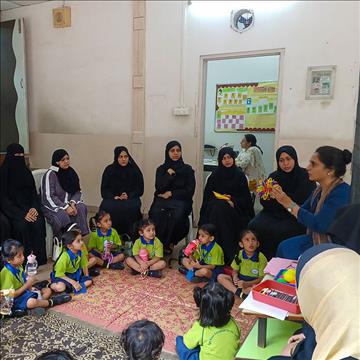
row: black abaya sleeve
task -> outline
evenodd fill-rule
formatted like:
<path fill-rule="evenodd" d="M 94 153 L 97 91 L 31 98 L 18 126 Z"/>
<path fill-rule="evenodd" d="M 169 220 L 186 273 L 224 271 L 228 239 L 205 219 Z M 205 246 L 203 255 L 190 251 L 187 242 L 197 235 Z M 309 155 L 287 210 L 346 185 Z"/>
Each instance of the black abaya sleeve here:
<path fill-rule="evenodd" d="M 191 200 L 194 194 L 196 183 L 194 174 L 194 170 L 189 166 L 186 171 L 187 172 L 183 175 L 185 178 L 185 187 L 181 189 L 176 189 L 172 190 L 172 198 L 176 199 L 177 200 Z"/>
<path fill-rule="evenodd" d="M 203 200 L 202 205 L 200 211 L 200 216 L 198 224 L 198 227 L 206 222 L 206 218 L 205 216 L 208 204 L 211 199 L 214 199 L 214 195 L 213 195 L 212 191 L 214 191 L 214 176 L 215 175 L 211 174 L 206 183 L 203 196 Z"/>
<path fill-rule="evenodd" d="M 163 166 L 161 166 L 157 168 L 156 175 L 155 184 L 156 194 L 162 194 L 166 192 L 167 191 L 171 190 L 171 185 L 174 180 L 175 176 L 170 175 L 165 169 Z"/>
<path fill-rule="evenodd" d="M 133 176 L 132 182 L 134 183 L 130 184 L 131 188 L 131 191 L 129 191 L 128 196 L 131 199 L 138 198 L 142 196 L 144 192 L 144 183 L 143 176 L 141 172 L 141 171 L 134 170 L 135 172 Z"/>
<path fill-rule="evenodd" d="M 241 215 L 248 215 L 251 220 L 255 215 L 253 205 L 250 193 L 246 176 L 241 172 L 239 172 L 236 177 L 237 189 L 236 194 L 231 194 L 231 200 L 234 202 L 235 208 Z"/>
<path fill-rule="evenodd" d="M 101 195 L 103 199 L 113 199 L 115 195 L 115 194 L 112 193 L 111 186 L 111 169 L 110 167 L 106 167 L 104 171 L 102 176 L 101 187 Z"/>
<path fill-rule="evenodd" d="M 1 203 L 1 207 L 2 211 L 8 218 L 17 220 L 24 219 L 28 211 L 25 210 L 16 205 L 8 196 L 4 196 Z"/>

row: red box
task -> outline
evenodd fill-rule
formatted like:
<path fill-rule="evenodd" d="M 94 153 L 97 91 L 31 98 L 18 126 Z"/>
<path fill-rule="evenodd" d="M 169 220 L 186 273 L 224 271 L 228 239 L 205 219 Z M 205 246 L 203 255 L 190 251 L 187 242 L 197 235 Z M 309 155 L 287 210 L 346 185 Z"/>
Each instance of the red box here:
<path fill-rule="evenodd" d="M 296 289 L 288 285 L 271 280 L 267 280 L 260 283 L 252 289 L 253 297 L 256 300 L 290 312 L 297 314 L 301 313 L 300 308 L 298 303 L 292 303 L 284 300 L 260 293 L 262 289 L 267 288 L 277 290 L 292 296 L 296 296 Z"/>

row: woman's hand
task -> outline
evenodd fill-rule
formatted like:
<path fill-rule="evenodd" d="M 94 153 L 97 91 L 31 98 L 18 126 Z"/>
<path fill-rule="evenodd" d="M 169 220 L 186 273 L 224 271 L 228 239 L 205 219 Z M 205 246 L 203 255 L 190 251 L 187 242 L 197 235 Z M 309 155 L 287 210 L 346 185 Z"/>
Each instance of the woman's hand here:
<path fill-rule="evenodd" d="M 36 209 L 34 208 L 30 208 L 29 212 L 28 213 L 30 216 L 34 218 L 35 221 L 38 215 L 38 213 Z"/>
<path fill-rule="evenodd" d="M 25 216 L 25 220 L 29 222 L 35 222 L 37 219 L 38 213 L 36 209 L 34 208 L 30 208 L 28 212 Z"/>
<path fill-rule="evenodd" d="M 284 193 L 280 186 L 275 186 L 272 191 L 272 194 L 278 203 L 279 203 L 286 208 L 290 207 L 292 204 L 293 203 L 290 197 L 287 196 L 285 192 Z"/>
<path fill-rule="evenodd" d="M 166 199 L 170 198 L 172 196 L 172 192 L 170 191 L 166 191 L 166 192 L 162 194 L 158 194 L 158 198 L 159 197 Z"/>
<path fill-rule="evenodd" d="M 170 169 L 167 169 L 167 173 L 172 176 L 172 175 L 176 174 L 174 170 L 172 168 L 168 168 Z"/>
<path fill-rule="evenodd" d="M 128 196 L 126 192 L 124 192 L 120 195 L 119 199 L 122 200 L 127 200 L 128 198 Z"/>
<path fill-rule="evenodd" d="M 77 214 L 77 208 L 75 203 L 73 202 L 71 202 L 70 205 L 74 212 L 74 216 L 78 215 Z"/>
<path fill-rule="evenodd" d="M 299 342 L 305 339 L 305 335 L 303 333 L 299 333 L 301 334 L 294 335 L 289 338 L 288 343 L 288 344 L 295 343 Z"/>
<path fill-rule="evenodd" d="M 75 216 L 74 208 L 72 206 L 68 206 L 66 209 L 67 214 L 70 216 Z"/>

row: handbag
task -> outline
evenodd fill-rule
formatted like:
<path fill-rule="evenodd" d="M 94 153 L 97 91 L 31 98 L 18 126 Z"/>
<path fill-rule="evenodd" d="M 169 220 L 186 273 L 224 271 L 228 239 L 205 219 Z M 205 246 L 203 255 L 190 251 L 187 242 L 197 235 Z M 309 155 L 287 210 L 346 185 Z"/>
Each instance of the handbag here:
<path fill-rule="evenodd" d="M 55 262 L 60 255 L 62 250 L 62 245 L 60 240 L 55 236 L 53 239 L 53 253 L 52 258 Z"/>

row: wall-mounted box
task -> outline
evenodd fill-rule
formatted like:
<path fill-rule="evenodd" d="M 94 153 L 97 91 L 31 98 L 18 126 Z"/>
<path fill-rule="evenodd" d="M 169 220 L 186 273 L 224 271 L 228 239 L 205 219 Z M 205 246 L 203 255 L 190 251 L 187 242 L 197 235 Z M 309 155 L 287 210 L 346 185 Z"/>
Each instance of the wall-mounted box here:
<path fill-rule="evenodd" d="M 55 28 L 59 28 L 70 27 L 71 25 L 71 7 L 67 6 L 57 8 L 53 9 L 53 25 Z"/>

